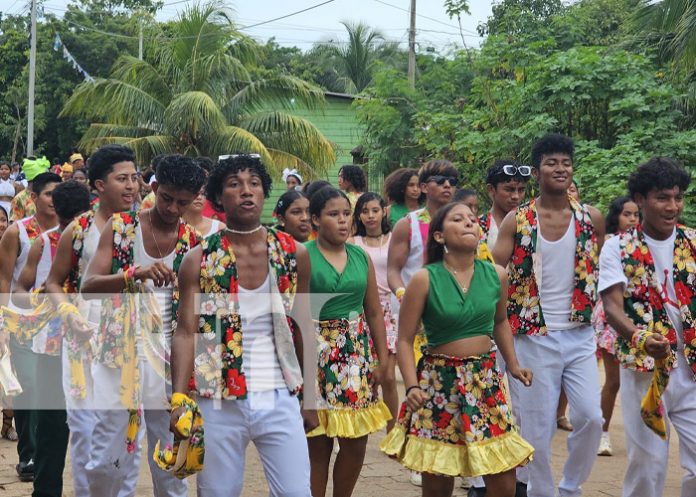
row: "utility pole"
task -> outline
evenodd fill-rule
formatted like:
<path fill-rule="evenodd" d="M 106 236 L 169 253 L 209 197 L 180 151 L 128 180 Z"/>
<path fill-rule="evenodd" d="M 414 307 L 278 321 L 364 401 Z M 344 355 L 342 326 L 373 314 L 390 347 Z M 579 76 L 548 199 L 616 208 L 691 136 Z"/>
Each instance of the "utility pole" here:
<path fill-rule="evenodd" d="M 34 133 L 34 108 L 35 86 L 37 38 L 36 32 L 37 0 L 32 0 L 31 5 L 30 51 L 29 70 L 28 97 L 27 120 L 27 148 L 26 155 L 31 157 L 34 153 L 33 149 Z"/>
<path fill-rule="evenodd" d="M 408 80 L 411 87 L 414 88 L 415 84 L 416 59 L 415 55 L 416 17 L 416 0 L 411 0 L 410 13 L 409 42 L 408 65 Z"/>
<path fill-rule="evenodd" d="M 143 60 L 143 28 L 142 15 L 140 15 L 139 24 L 139 57 L 138 55 L 139 60 Z"/>

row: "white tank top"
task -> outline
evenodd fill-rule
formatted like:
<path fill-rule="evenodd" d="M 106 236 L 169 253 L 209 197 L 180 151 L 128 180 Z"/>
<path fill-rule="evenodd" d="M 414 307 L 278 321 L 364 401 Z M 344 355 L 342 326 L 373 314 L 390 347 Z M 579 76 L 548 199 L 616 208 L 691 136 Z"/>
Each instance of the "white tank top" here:
<path fill-rule="evenodd" d="M 10 180 L 0 180 L 0 197 L 15 197 L 15 188 Z"/>
<path fill-rule="evenodd" d="M 20 275 L 26 263 L 28 257 L 28 253 L 31 246 L 31 241 L 26 230 L 24 223 L 29 217 L 16 222 L 18 229 L 19 252 L 13 272 L 10 290 L 12 292 L 15 288 Z"/>
<path fill-rule="evenodd" d="M 148 279 L 145 284 L 147 289 L 153 292 L 156 297 L 163 323 L 163 331 L 166 338 L 171 340 L 172 332 L 172 310 L 173 284 L 163 287 L 155 287 L 153 281 Z M 143 234 L 139 224 L 135 228 L 134 265 L 146 266 L 151 265 L 161 260 L 160 259 L 151 257 L 145 250 L 143 242 Z M 173 250 L 162 259 L 162 260 L 168 268 L 173 269 L 173 265 L 175 256 L 175 250 Z M 169 340 L 165 343 L 170 344 Z"/>
<path fill-rule="evenodd" d="M 83 247 L 79 264 L 79 271 L 84 279 L 87 268 L 97 249 L 100 237 L 100 231 L 96 226 L 94 221 L 84 235 L 83 242 Z M 80 300 L 79 305 L 80 312 L 92 325 L 97 325 L 100 323 L 101 299 L 95 299 L 93 300 Z"/>
<path fill-rule="evenodd" d="M 269 267 L 269 273 L 261 286 L 253 290 L 245 289 L 241 285 L 238 287 L 239 309 L 242 322 L 242 333 L 243 363 L 248 391 L 257 392 L 286 388 L 276 350 L 274 338 L 273 319 L 271 312 L 271 280 Z"/>
<path fill-rule="evenodd" d="M 206 238 L 216 233 L 220 230 L 221 226 L 221 221 L 214 219 L 212 221 L 211 227 L 207 233 L 203 235 L 203 238 Z"/>
<path fill-rule="evenodd" d="M 407 286 L 414 274 L 423 267 L 424 261 L 424 248 L 425 242 L 422 236 L 418 220 L 418 216 L 425 208 L 408 213 L 407 218 L 410 223 L 410 251 L 406 262 L 401 271 L 401 275 L 404 286 Z"/>
<path fill-rule="evenodd" d="M 547 328 L 551 331 L 573 329 L 581 324 L 570 321 L 572 295 L 574 287 L 576 241 L 574 226 L 575 226 L 573 216 L 565 233 L 559 240 L 551 242 L 545 239 L 542 234 L 540 219 L 538 233 L 539 249 L 541 256 L 541 279 L 540 298 L 543 314 Z"/>
<path fill-rule="evenodd" d="M 58 229 L 54 228 L 40 235 L 43 243 L 42 253 L 36 269 L 36 276 L 34 284 L 34 288 L 38 288 L 45 283 L 53 261 L 53 255 L 51 252 L 51 246 L 48 234 Z M 45 327 L 34 336 L 32 343 L 32 351 L 38 354 L 46 354 L 46 344 L 48 336 L 49 326 Z"/>

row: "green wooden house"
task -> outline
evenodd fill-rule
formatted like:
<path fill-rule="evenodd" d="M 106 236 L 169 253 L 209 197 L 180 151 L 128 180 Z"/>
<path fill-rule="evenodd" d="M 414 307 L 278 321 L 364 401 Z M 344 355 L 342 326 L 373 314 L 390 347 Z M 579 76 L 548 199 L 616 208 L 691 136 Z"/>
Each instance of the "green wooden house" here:
<path fill-rule="evenodd" d="M 336 162 L 325 177 L 313 178 L 316 179 L 324 179 L 336 185 L 337 181 L 338 171 L 342 165 L 352 164 L 354 160 L 351 151 L 357 148 L 361 141 L 361 133 L 352 104 L 355 97 L 351 95 L 331 92 L 325 92 L 326 104 L 325 108 L 320 110 L 311 110 L 301 109 L 293 112 L 293 114 L 307 119 L 319 129 L 329 141 L 336 145 Z M 272 212 L 279 196 L 286 191 L 286 185 L 281 182 L 274 182 L 270 196 L 265 203 L 262 221 L 269 224 L 272 220 Z M 369 178 L 373 180 L 377 178 Z"/>

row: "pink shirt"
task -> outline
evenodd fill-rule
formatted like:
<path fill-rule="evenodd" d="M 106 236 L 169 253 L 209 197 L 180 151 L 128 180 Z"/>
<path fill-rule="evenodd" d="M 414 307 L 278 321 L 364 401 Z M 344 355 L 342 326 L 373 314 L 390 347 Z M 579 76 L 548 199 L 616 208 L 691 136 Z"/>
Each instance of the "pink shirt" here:
<path fill-rule="evenodd" d="M 384 235 L 386 242 L 380 247 L 370 247 L 365 244 L 363 237 L 359 236 L 354 236 L 354 244 L 364 249 L 369 256 L 375 269 L 377 283 L 379 294 L 380 303 L 389 302 L 391 293 L 387 279 L 387 259 L 390 241 L 391 241 L 391 232 Z"/>

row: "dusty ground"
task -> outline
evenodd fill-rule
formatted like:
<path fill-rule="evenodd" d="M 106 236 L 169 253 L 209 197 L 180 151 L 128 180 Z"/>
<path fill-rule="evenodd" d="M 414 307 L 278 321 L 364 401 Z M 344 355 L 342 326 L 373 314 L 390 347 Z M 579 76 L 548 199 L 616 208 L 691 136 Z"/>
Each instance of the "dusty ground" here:
<path fill-rule="evenodd" d="M 420 489 L 411 485 L 408 480 L 408 473 L 400 465 L 381 454 L 377 448 L 382 435 L 371 437 L 364 467 L 353 497 L 412 497 L 420 496 Z M 614 452 L 614 457 L 598 457 L 590 477 L 583 487 L 583 494 L 588 497 L 620 497 L 622 481 L 626 463 L 626 455 L 623 443 L 623 423 L 620 406 L 617 406 L 611 428 L 611 435 Z M 0 440 L 0 494 L 4 497 L 22 497 L 31 495 L 31 484 L 19 482 L 14 471 L 17 460 L 15 445 L 5 440 Z M 268 489 L 259 459 L 252 446 L 248 452 L 243 497 L 256 497 L 268 495 Z M 682 472 L 678 462 L 678 447 L 676 436 L 672 441 L 670 449 L 670 462 L 665 491 L 663 497 L 678 497 Z M 558 431 L 553 443 L 553 466 L 558 478 L 566 455 L 566 432 Z M 137 493 L 137 497 L 144 497 L 153 495 L 147 464 L 143 461 Z M 75 497 L 71 487 L 71 477 L 68 463 L 65 474 L 64 497 Z M 189 495 L 195 496 L 195 482 L 191 481 Z M 466 490 L 457 488 L 455 496 L 466 496 Z"/>

